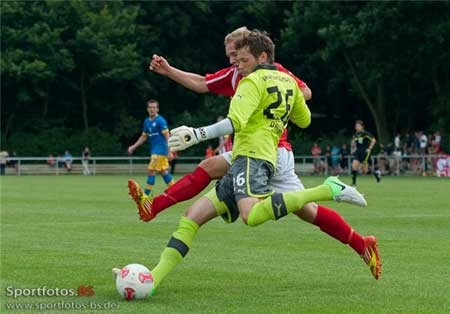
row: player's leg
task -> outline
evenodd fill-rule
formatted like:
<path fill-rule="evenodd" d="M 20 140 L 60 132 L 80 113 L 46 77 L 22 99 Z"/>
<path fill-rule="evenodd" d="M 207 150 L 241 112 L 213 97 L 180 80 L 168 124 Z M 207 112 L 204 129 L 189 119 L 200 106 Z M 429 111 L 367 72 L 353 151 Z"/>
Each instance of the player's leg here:
<path fill-rule="evenodd" d="M 328 177 L 323 184 L 316 187 L 298 191 L 279 193 L 275 193 L 269 197 L 258 203 L 252 208 L 249 214 L 247 223 L 251 226 L 256 226 L 270 220 L 277 220 L 301 208 L 307 203 L 321 201 L 333 200 L 340 202 L 345 202 L 360 206 L 366 206 L 367 204 L 364 198 L 356 189 L 345 184 L 336 177 Z"/>
<path fill-rule="evenodd" d="M 172 186 L 174 184 L 172 175 L 169 171 L 169 164 L 168 157 L 164 155 L 159 155 L 158 158 L 157 168 L 159 173 L 163 178 L 164 181 L 168 187 Z"/>
<path fill-rule="evenodd" d="M 321 231 L 338 240 L 344 244 L 348 245 L 368 264 L 373 275 L 377 279 L 379 278 L 381 271 L 381 262 L 376 239 L 372 236 L 366 236 L 364 237 L 352 228 L 352 227 L 339 213 L 332 209 L 316 203 L 308 203 L 300 210 L 293 213 L 304 220 L 319 227 Z M 373 267 L 373 263 L 375 263 L 375 267 Z"/>
<path fill-rule="evenodd" d="M 358 172 L 360 165 L 360 163 L 358 159 L 356 158 L 354 158 L 352 162 L 352 185 L 355 186 L 356 186 L 356 180 Z"/>
<path fill-rule="evenodd" d="M 155 289 L 160 284 L 164 277 L 174 269 L 177 264 L 179 264 L 186 255 L 191 247 L 194 238 L 197 233 L 200 226 L 210 220 L 217 216 L 217 214 L 210 200 L 205 197 L 202 197 L 196 201 L 181 218 L 177 230 L 172 235 L 166 247 L 161 254 L 159 262 L 152 270 Z"/>
<path fill-rule="evenodd" d="M 294 214 L 301 219 L 317 226 L 325 233 L 345 244 L 349 244 L 360 256 L 363 253 L 364 245 L 364 240 L 359 234 L 355 232 L 353 237 L 350 236 L 353 230 L 351 226 L 334 210 L 313 202 L 307 204 L 298 210 L 294 211 Z M 270 185 L 275 192 L 279 193 L 304 190 L 304 186 L 300 179 L 295 172 L 295 160 L 292 152 L 280 147 L 278 151 L 277 170 L 271 181 Z"/>
<path fill-rule="evenodd" d="M 213 179 L 217 179 L 222 177 L 228 172 L 231 156 L 229 153 L 218 156 L 212 157 L 201 162 L 193 172 L 186 175 L 172 185 L 161 194 L 151 199 L 141 198 L 140 188 L 134 180 L 129 180 L 129 192 L 136 203 L 142 220 L 147 221 L 152 220 L 158 213 L 171 206 L 179 202 L 187 200 L 197 195 L 206 188 Z"/>
<path fill-rule="evenodd" d="M 145 187 L 144 190 L 145 195 L 150 195 L 152 191 L 154 184 L 155 184 L 157 167 L 158 161 L 158 156 L 156 155 L 151 155 L 150 160 L 148 166 L 148 174 Z"/>
<path fill-rule="evenodd" d="M 152 271 L 155 287 L 159 285 L 165 276 L 173 270 L 178 263 L 180 263 L 191 247 L 193 240 L 200 226 L 212 219 L 220 215 L 228 222 L 233 222 L 238 216 L 236 203 L 233 203 L 232 186 L 232 177 L 222 179 L 216 187 L 211 190 L 204 196 L 199 199 L 192 205 L 181 219 L 178 229 L 173 234 L 161 256 L 160 261 Z M 230 187 L 227 192 L 222 188 Z"/>

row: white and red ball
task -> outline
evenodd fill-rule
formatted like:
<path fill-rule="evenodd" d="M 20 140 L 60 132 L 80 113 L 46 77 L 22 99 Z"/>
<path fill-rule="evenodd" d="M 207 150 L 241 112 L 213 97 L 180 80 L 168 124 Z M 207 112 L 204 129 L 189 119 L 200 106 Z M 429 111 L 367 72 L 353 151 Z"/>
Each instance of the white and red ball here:
<path fill-rule="evenodd" d="M 116 276 L 116 287 L 119 293 L 123 298 L 127 300 L 140 299 L 144 299 L 149 295 L 153 288 L 153 278 L 150 270 L 146 267 L 140 264 L 129 264 L 121 269 L 120 273 Z"/>

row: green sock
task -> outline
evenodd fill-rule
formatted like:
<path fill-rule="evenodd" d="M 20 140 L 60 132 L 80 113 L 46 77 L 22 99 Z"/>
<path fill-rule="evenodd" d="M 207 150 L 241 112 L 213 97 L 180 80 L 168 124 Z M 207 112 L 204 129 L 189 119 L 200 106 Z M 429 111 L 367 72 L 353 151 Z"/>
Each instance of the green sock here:
<path fill-rule="evenodd" d="M 280 193 L 276 193 L 258 203 L 254 206 L 249 214 L 247 222 L 249 226 L 257 226 L 269 220 L 277 220 L 282 217 L 301 208 L 306 204 L 310 202 L 314 202 L 332 200 L 333 198 L 331 190 L 327 185 L 321 185 L 316 187 L 299 191 Z"/>
<path fill-rule="evenodd" d="M 193 239 L 199 229 L 199 225 L 193 221 L 185 217 L 182 217 L 177 230 L 173 234 L 166 247 L 162 253 L 159 262 L 151 271 L 153 278 L 155 288 L 159 285 L 166 275 L 172 271 L 188 252 L 192 244 Z"/>

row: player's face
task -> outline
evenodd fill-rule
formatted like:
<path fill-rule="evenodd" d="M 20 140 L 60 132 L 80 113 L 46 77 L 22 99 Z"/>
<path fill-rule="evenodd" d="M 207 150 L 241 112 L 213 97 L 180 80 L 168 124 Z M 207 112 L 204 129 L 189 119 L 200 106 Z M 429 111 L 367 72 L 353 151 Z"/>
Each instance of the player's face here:
<path fill-rule="evenodd" d="M 241 47 L 243 48 L 237 50 L 237 64 L 238 72 L 244 77 L 250 74 L 259 63 L 257 59 L 251 54 L 248 47 L 247 46 L 245 47 Z"/>
<path fill-rule="evenodd" d="M 359 132 L 363 130 L 363 126 L 359 123 L 356 123 L 355 125 L 355 129 L 358 133 Z"/>
<path fill-rule="evenodd" d="M 147 106 L 147 111 L 150 117 L 152 118 L 156 116 L 159 110 L 158 105 L 155 103 L 149 103 Z"/>
<path fill-rule="evenodd" d="M 233 40 L 225 45 L 225 49 L 226 55 L 229 59 L 230 66 L 231 65 L 236 65 L 237 57 L 237 52 L 235 48 L 235 43 Z"/>

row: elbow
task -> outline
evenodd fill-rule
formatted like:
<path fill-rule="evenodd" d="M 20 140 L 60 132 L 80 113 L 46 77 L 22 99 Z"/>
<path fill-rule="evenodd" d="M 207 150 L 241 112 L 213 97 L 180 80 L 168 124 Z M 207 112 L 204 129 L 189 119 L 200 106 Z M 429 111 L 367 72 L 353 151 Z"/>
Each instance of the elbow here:
<path fill-rule="evenodd" d="M 311 123 L 311 116 L 308 116 L 308 117 L 304 119 L 298 123 L 296 123 L 297 126 L 304 129 L 305 128 L 307 128 Z"/>
<path fill-rule="evenodd" d="M 305 100 L 307 101 L 311 99 L 312 97 L 312 92 L 310 88 L 306 86 L 306 87 L 301 88 L 301 91 L 303 95 Z"/>
<path fill-rule="evenodd" d="M 302 127 L 302 128 L 306 128 L 309 127 L 310 123 L 311 125 L 311 117 L 309 117 L 305 122 L 305 123 Z"/>

